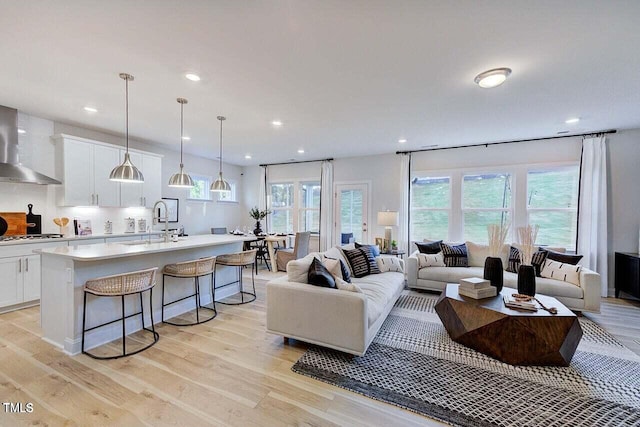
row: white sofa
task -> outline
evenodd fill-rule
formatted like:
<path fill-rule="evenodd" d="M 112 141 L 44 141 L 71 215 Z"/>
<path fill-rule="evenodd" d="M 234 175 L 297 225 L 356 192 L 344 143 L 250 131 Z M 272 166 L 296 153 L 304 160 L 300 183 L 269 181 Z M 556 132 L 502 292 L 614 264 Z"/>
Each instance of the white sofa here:
<path fill-rule="evenodd" d="M 567 307 L 575 311 L 600 312 L 601 279 L 599 274 L 583 267 L 580 273 L 580 286 L 554 279 L 536 277 L 536 292 L 541 294 L 555 297 Z M 460 279 L 472 277 L 483 277 L 484 271 L 483 266 L 460 267 L 428 267 L 418 268 L 417 250 L 408 257 L 406 268 L 407 274 L 407 283 L 410 288 L 438 291 L 444 290 L 447 283 L 457 283 Z M 513 288 L 517 288 L 517 274 L 504 270 L 504 286 Z"/>
<path fill-rule="evenodd" d="M 362 278 L 352 278 L 352 283 L 356 284 L 362 289 L 362 293 L 316 286 L 305 283 L 303 277 L 293 278 L 289 271 L 296 268 L 302 271 L 310 265 L 314 257 L 320 257 L 321 253 L 312 253 L 299 260 L 291 261 L 287 266 L 288 276 L 267 282 L 267 331 L 288 338 L 292 338 L 357 355 L 364 354 L 404 288 L 405 282 L 404 274 L 399 272 L 388 272 L 369 275 Z M 331 248 L 326 254 L 332 251 L 332 257 L 336 257 L 337 248 Z"/>

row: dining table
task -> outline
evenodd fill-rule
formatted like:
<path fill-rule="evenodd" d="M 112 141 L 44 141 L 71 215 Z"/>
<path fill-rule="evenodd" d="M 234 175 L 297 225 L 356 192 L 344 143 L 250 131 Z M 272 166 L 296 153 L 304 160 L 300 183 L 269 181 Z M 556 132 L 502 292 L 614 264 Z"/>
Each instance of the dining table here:
<path fill-rule="evenodd" d="M 271 265 L 271 271 L 274 271 L 274 266 L 277 266 L 276 259 L 276 245 L 279 247 L 289 247 L 289 242 L 291 237 L 296 236 L 293 234 L 268 234 L 255 236 L 253 240 L 249 240 L 245 243 L 264 241 L 266 243 L 269 256 L 269 261 Z"/>

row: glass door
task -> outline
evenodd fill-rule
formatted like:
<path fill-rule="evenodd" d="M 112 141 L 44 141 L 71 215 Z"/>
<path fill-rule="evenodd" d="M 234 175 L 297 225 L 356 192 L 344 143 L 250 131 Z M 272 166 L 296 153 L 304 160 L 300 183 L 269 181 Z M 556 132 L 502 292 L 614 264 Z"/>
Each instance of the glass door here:
<path fill-rule="evenodd" d="M 337 245 L 342 243 L 342 234 L 352 234 L 353 241 L 368 243 L 368 184 L 336 184 L 336 210 L 335 214 L 336 222 L 336 230 L 335 237 Z"/>

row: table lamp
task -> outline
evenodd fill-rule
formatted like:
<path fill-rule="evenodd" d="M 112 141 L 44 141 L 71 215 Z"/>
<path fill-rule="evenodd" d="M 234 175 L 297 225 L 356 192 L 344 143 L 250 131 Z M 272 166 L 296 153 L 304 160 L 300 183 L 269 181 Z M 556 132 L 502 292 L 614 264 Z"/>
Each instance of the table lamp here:
<path fill-rule="evenodd" d="M 385 226 L 385 239 L 388 243 L 390 250 L 392 238 L 392 226 L 398 226 L 399 220 L 399 213 L 396 211 L 384 211 L 378 212 L 377 219 L 378 225 Z"/>

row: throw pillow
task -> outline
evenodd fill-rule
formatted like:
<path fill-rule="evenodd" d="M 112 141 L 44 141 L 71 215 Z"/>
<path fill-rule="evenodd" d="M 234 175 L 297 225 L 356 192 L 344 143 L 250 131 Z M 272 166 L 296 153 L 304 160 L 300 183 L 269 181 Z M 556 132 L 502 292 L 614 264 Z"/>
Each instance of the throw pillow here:
<path fill-rule="evenodd" d="M 444 262 L 447 267 L 468 267 L 467 250 L 465 244 L 457 245 L 454 246 L 449 244 L 441 243 L 441 247 L 444 258 Z"/>
<path fill-rule="evenodd" d="M 350 273 L 344 262 L 340 259 L 336 259 L 325 256 L 323 262 L 325 266 L 328 270 L 336 279 L 339 278 L 349 283 L 351 282 Z"/>
<path fill-rule="evenodd" d="M 418 268 L 431 267 L 445 267 L 444 256 L 442 252 L 435 254 L 417 254 L 418 262 Z"/>
<path fill-rule="evenodd" d="M 347 260 L 344 256 L 342 249 L 338 246 L 335 246 L 331 248 L 324 252 L 324 256 L 329 258 L 338 259 L 342 261 L 348 266 Z"/>
<path fill-rule="evenodd" d="M 540 250 L 546 252 L 547 254 L 546 258 L 550 260 L 556 261 L 562 263 L 574 265 L 577 265 L 578 263 L 583 257 L 582 255 L 562 253 L 547 249 L 541 247 Z"/>
<path fill-rule="evenodd" d="M 314 259 L 317 255 L 316 253 L 307 255 L 303 258 L 289 261 L 286 266 L 287 274 L 288 281 L 292 282 L 303 283 L 308 283 L 308 273 L 309 267 Z"/>
<path fill-rule="evenodd" d="M 343 290 L 358 293 L 363 293 L 361 288 L 356 284 L 347 282 L 338 278 L 337 280 L 336 278 L 336 286 L 339 290 Z"/>
<path fill-rule="evenodd" d="M 467 241 L 465 244 L 467 251 L 468 265 L 471 266 L 484 267 L 485 263 L 485 259 L 489 256 L 489 245 L 476 244 L 472 242 Z"/>
<path fill-rule="evenodd" d="M 375 258 L 380 272 L 397 272 L 404 273 L 404 269 L 402 261 L 398 258 L 394 256 L 379 256 Z"/>
<path fill-rule="evenodd" d="M 511 246 L 510 251 L 509 259 L 506 270 L 513 273 L 518 273 L 518 269 L 521 263 L 520 256 L 520 252 L 518 248 Z M 532 265 L 534 266 L 535 272 L 537 277 L 541 277 L 541 273 L 542 267 L 546 259 L 547 252 L 545 251 L 539 250 L 532 255 Z"/>
<path fill-rule="evenodd" d="M 432 242 L 430 243 L 414 242 L 416 245 L 418 249 L 419 253 L 430 254 L 436 254 L 440 252 L 441 252 L 440 244 L 442 243 L 442 239 L 438 241 Z"/>
<path fill-rule="evenodd" d="M 308 273 L 308 283 L 312 285 L 323 287 L 332 288 L 336 288 L 335 279 L 327 269 L 318 258 L 314 258 L 309 268 Z"/>
<path fill-rule="evenodd" d="M 542 269 L 541 277 L 554 279 L 564 281 L 575 285 L 580 286 L 580 272 L 582 267 L 579 265 L 574 265 L 550 260 L 546 260 Z"/>
<path fill-rule="evenodd" d="M 380 248 L 376 245 L 366 245 L 355 242 L 355 248 L 370 248 L 374 256 L 375 257 L 380 255 Z"/>
<path fill-rule="evenodd" d="M 358 278 L 366 276 L 370 274 L 375 274 L 380 273 L 375 257 L 372 254 L 371 250 L 366 247 L 363 247 L 351 250 L 342 250 L 351 268 L 354 277 Z"/>

